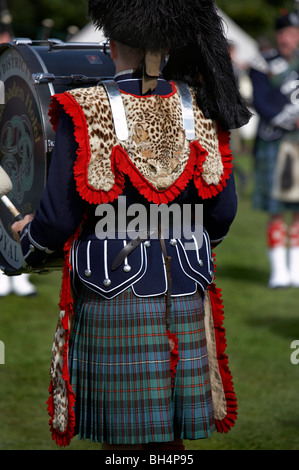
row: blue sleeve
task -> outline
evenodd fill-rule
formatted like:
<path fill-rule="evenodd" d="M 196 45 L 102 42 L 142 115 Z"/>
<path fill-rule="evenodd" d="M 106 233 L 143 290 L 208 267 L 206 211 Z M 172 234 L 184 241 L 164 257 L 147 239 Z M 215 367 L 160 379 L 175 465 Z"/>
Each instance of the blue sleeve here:
<path fill-rule="evenodd" d="M 82 220 L 84 212 L 84 203 L 77 191 L 73 172 L 73 168 L 76 156 L 77 146 L 74 136 L 74 132 L 73 123 L 71 119 L 66 113 L 62 111 L 56 135 L 55 145 L 52 153 L 47 182 L 39 205 L 33 220 L 23 231 L 23 236 L 21 240 L 23 254 L 27 263 L 32 266 L 38 265 L 45 256 L 45 251 L 50 252 L 60 250 L 69 237 L 75 232 Z"/>
<path fill-rule="evenodd" d="M 218 244 L 227 234 L 233 221 L 235 218 L 237 210 L 237 197 L 233 172 L 227 182 L 226 187 L 216 196 L 203 202 L 203 224 L 209 235 L 212 245 Z"/>
<path fill-rule="evenodd" d="M 267 75 L 256 70 L 250 70 L 250 77 L 252 82 L 253 90 L 253 105 L 258 114 L 264 119 L 268 121 L 272 119 L 281 112 L 282 108 L 287 104 L 287 99 L 283 96 L 278 88 L 273 88 L 270 83 Z"/>

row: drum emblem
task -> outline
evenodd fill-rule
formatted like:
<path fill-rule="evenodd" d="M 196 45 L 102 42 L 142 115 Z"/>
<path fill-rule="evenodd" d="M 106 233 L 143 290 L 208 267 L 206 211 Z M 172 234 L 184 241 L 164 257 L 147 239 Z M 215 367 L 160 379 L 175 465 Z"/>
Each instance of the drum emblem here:
<path fill-rule="evenodd" d="M 10 121 L 6 122 L 2 129 L 0 139 L 0 144 L 3 157 L 1 163 L 6 172 L 9 174 L 13 184 L 13 189 L 11 195 L 16 202 L 20 205 L 23 203 L 24 198 L 24 194 L 30 190 L 32 186 L 34 178 L 34 148 L 33 144 L 34 140 L 31 123 L 26 115 L 19 116 L 15 114 Z"/>

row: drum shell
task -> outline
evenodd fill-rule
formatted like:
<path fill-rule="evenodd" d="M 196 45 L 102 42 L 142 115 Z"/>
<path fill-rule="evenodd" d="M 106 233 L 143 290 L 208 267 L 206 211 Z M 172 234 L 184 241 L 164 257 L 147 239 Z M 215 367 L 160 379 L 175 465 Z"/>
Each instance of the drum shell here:
<path fill-rule="evenodd" d="M 50 123 L 48 113 L 51 96 L 77 87 L 92 86 L 102 79 L 112 79 L 115 71 L 114 65 L 110 58 L 93 44 L 76 45 L 58 44 L 59 47 L 54 47 L 50 44 L 37 45 L 12 43 L 0 46 L 0 82 L 2 94 L 2 100 L 0 106 L 0 164 L 12 179 L 13 189 L 7 196 L 23 215 L 34 212 L 39 204 L 47 178 L 47 172 L 55 139 L 55 134 Z M 11 228 L 13 217 L 4 205 L 0 202 L 0 266 L 7 274 L 21 272 L 24 262 L 20 246 L 13 238 Z M 48 74 L 51 79 L 38 81 L 41 74 Z M 60 263 L 52 260 L 53 269 L 57 269 Z M 73 80 L 78 76 L 83 76 L 85 80 Z"/>

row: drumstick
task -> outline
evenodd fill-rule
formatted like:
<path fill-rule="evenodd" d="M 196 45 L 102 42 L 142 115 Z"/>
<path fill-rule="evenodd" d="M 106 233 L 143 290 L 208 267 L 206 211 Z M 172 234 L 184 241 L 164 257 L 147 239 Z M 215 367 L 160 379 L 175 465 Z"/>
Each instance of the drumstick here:
<path fill-rule="evenodd" d="M 14 217 L 16 222 L 23 219 L 23 216 L 21 214 L 6 195 L 7 194 L 12 190 L 13 186 L 10 178 L 3 168 L 0 165 L 0 197 L 2 201 Z"/>

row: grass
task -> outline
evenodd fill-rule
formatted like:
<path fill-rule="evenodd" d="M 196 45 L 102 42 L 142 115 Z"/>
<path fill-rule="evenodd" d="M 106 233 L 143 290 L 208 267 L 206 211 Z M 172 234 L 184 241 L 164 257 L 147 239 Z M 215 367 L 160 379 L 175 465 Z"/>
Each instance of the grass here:
<path fill-rule="evenodd" d="M 225 323 L 228 345 L 227 349 L 238 401 L 238 419 L 233 429 L 226 435 L 215 433 L 209 440 L 185 442 L 187 450 L 299 450 L 299 366 L 291 363 L 291 342 L 299 338 L 299 289 L 269 290 L 267 286 L 269 272 L 264 234 L 267 215 L 252 210 L 251 203 L 252 181 L 249 177 L 249 182 L 244 191 L 238 184 L 240 197 L 237 217 L 226 240 L 215 250 L 217 258 L 217 286 L 221 288 L 225 309 Z M 58 450 L 56 444 L 51 440 L 45 403 L 48 397 L 50 351 L 58 313 L 57 305 L 60 286 L 60 275 L 55 273 L 45 276 L 31 276 L 38 290 L 38 297 L 24 299 L 11 296 L 0 300 L 0 338 L 5 344 L 5 364 L 0 366 L 0 450 Z M 98 445 L 79 441 L 75 438 L 68 450 L 99 449 Z M 243 157 L 240 161 L 241 168 L 251 177 L 251 157 Z"/>

